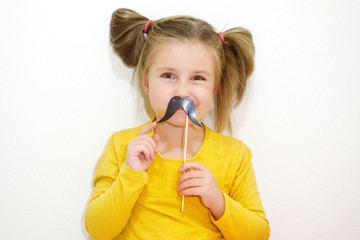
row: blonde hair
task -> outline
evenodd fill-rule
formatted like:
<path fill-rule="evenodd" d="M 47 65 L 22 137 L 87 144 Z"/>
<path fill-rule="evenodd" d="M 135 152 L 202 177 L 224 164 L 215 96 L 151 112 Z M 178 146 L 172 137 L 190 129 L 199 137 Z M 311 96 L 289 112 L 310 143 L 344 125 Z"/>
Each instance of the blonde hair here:
<path fill-rule="evenodd" d="M 217 91 L 214 103 L 214 110 L 215 130 L 220 132 L 226 127 L 231 134 L 231 112 L 233 108 L 238 105 L 243 97 L 246 86 L 247 80 L 253 71 L 254 67 L 254 55 L 255 51 L 252 39 L 251 33 L 245 29 L 240 27 L 233 28 L 228 30 L 223 33 L 225 41 L 223 43 L 218 34 L 211 25 L 202 20 L 188 16 L 174 16 L 152 21 L 147 28 L 147 35 L 144 34 L 144 28 L 149 19 L 130 9 L 121 8 L 116 10 L 112 15 L 110 26 L 110 40 L 113 46 L 114 51 L 119 55 L 125 65 L 135 69 L 134 76 L 138 80 L 140 85 L 144 75 L 148 70 L 155 47 L 161 44 L 172 42 L 197 41 L 215 53 L 215 57 L 219 64 L 217 71 L 219 80 L 217 84 Z"/>

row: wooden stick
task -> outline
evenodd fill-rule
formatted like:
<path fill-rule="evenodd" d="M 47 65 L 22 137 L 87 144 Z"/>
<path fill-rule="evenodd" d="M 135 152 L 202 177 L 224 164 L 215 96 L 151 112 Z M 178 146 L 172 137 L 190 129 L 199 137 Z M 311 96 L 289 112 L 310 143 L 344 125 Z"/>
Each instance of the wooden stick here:
<path fill-rule="evenodd" d="M 184 156 L 183 154 L 184 159 L 184 163 L 186 163 L 187 153 L 187 145 L 188 129 L 188 116 L 186 116 L 186 122 L 185 131 L 184 146 Z M 182 194 L 181 210 L 183 213 L 184 209 L 184 197 Z"/>

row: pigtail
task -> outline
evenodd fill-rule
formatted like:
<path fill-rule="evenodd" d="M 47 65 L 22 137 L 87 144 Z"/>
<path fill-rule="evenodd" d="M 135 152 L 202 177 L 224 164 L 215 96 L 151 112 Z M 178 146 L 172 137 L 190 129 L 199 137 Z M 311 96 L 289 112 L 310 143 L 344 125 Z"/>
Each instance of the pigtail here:
<path fill-rule="evenodd" d="M 225 40 L 223 44 L 224 54 L 224 63 L 222 69 L 222 74 L 220 83 L 219 83 L 215 107 L 215 112 L 216 118 L 215 123 L 216 129 L 221 130 L 226 127 L 231 134 L 231 121 L 230 114 L 233 108 L 239 104 L 243 97 L 246 86 L 247 80 L 252 73 L 254 68 L 254 55 L 255 51 L 252 39 L 251 33 L 245 29 L 238 27 L 224 32 L 224 38 Z"/>
<path fill-rule="evenodd" d="M 135 67 L 138 63 L 141 52 L 146 40 L 146 38 L 143 33 L 144 27 L 148 19 L 145 17 L 130 9 L 120 8 L 113 12 L 112 17 L 110 24 L 110 40 L 112 44 L 114 50 L 122 60 L 126 66 L 131 67 Z"/>

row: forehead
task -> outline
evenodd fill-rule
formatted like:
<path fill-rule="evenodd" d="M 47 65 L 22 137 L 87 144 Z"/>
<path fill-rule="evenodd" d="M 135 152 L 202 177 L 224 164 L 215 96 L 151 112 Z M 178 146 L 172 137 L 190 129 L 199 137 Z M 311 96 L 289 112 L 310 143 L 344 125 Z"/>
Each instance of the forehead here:
<path fill-rule="evenodd" d="M 210 71 L 215 75 L 217 71 L 217 66 L 219 65 L 218 58 L 216 55 L 216 51 L 212 49 L 197 41 L 185 40 L 187 41 L 178 41 L 163 43 L 156 46 L 153 50 L 150 59 L 148 69 L 153 68 L 167 66 L 174 68 L 184 69 L 198 71 L 203 70 Z"/>

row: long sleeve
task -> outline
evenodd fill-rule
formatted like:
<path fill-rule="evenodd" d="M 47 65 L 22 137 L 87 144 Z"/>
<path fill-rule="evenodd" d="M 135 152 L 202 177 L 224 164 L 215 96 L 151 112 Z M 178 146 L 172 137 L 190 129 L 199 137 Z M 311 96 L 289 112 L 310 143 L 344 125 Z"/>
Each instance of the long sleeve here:
<path fill-rule="evenodd" d="M 231 239 L 264 240 L 269 238 L 270 232 L 269 224 L 266 218 L 257 187 L 254 171 L 251 162 L 251 151 L 243 144 L 240 150 L 241 161 L 234 180 L 232 188 L 229 194 L 223 193 L 225 201 L 225 211 L 222 217 L 216 221 L 212 218 L 213 223 L 217 226 L 222 233 L 225 239 L 229 240 Z"/>
<path fill-rule="evenodd" d="M 126 225 L 136 202 L 144 187 L 148 181 L 148 176 L 146 172 L 141 172 L 131 169 L 124 161 L 126 153 L 127 141 L 119 140 L 114 133 L 108 142 L 105 150 L 98 162 L 95 170 L 94 179 L 94 187 L 93 192 L 88 204 L 85 215 L 85 223 L 88 233 L 95 239 L 113 239 L 118 236 Z"/>
<path fill-rule="evenodd" d="M 95 240 L 102 239 L 167 239 L 180 237 L 190 239 L 228 239 L 263 240 L 269 238 L 269 227 L 257 188 L 255 177 L 251 162 L 251 153 L 247 146 L 240 141 L 217 133 L 206 127 L 203 145 L 196 155 L 187 161 L 198 161 L 211 170 L 225 198 L 225 211 L 222 217 L 216 221 L 209 218 L 209 211 L 202 203 L 198 197 L 187 197 L 185 203 L 185 212 L 180 212 L 181 199 L 176 190 L 178 180 L 181 175 L 179 168 L 183 163 L 183 159 L 168 158 L 157 153 L 147 172 L 141 172 L 133 170 L 124 162 L 128 144 L 145 125 L 136 128 L 123 130 L 112 135 L 105 149 L 96 166 L 94 176 L 94 188 L 85 213 L 85 224 L 88 232 Z"/>

